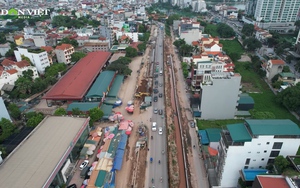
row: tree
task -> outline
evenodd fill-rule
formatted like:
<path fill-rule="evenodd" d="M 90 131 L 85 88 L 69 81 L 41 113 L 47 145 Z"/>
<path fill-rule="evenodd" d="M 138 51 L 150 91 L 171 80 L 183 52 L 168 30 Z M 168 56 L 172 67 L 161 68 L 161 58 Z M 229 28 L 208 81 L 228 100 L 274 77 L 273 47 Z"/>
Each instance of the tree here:
<path fill-rule="evenodd" d="M 107 70 L 118 71 L 118 74 L 121 74 L 127 76 L 127 75 L 131 75 L 132 70 L 126 65 L 121 63 L 122 62 L 112 62 L 107 68 Z"/>
<path fill-rule="evenodd" d="M 89 110 L 90 122 L 90 126 L 92 127 L 94 122 L 97 121 L 102 118 L 104 114 L 102 110 L 101 111 L 98 107 L 94 107 L 96 108 L 93 108 Z"/>
<path fill-rule="evenodd" d="M 26 61 L 32 65 L 32 63 L 30 59 L 24 55 L 21 55 L 21 59 Z"/>
<path fill-rule="evenodd" d="M 126 53 L 125 57 L 136 57 L 137 55 L 138 54 L 136 49 L 132 47 L 128 46 L 130 47 L 128 47 L 125 49 Z"/>
<path fill-rule="evenodd" d="M 286 58 L 286 61 L 289 65 L 293 59 L 293 56 L 292 55 L 288 55 Z"/>
<path fill-rule="evenodd" d="M 287 159 L 280 155 L 281 156 L 277 156 L 274 161 L 274 164 L 276 168 L 277 169 L 279 174 L 282 174 L 284 171 L 289 165 L 289 161 Z"/>
<path fill-rule="evenodd" d="M 17 120 L 20 119 L 21 113 L 21 112 L 17 105 L 12 103 L 11 102 L 8 106 L 8 111 L 9 109 L 10 114 L 13 118 Z"/>
<path fill-rule="evenodd" d="M 284 53 L 284 49 L 280 46 L 276 48 L 274 49 L 276 50 L 274 50 L 277 55 L 282 55 Z"/>
<path fill-rule="evenodd" d="M 228 38 L 232 37 L 236 35 L 235 31 L 229 26 L 228 25 L 223 23 L 219 23 L 217 26 L 217 31 L 219 34 L 221 38 Z"/>
<path fill-rule="evenodd" d="M 261 42 L 255 38 L 253 37 L 249 37 L 248 39 L 244 40 L 243 44 L 246 49 L 251 52 L 255 51 L 257 49 L 261 48 L 262 46 Z"/>
<path fill-rule="evenodd" d="M 235 52 L 229 52 L 227 55 L 233 60 L 231 61 L 236 61 L 240 59 L 241 57 L 240 53 L 233 51 Z"/>
<path fill-rule="evenodd" d="M 278 82 L 279 74 L 276 74 L 271 80 L 272 83 L 275 83 L 277 80 Z"/>
<path fill-rule="evenodd" d="M 5 158 L 7 155 L 6 147 L 5 147 L 2 145 L 0 145 L 0 150 L 2 154 L 1 155 L 2 158 Z"/>
<path fill-rule="evenodd" d="M 25 77 L 22 76 L 18 78 L 15 83 L 15 89 L 19 92 L 23 94 L 31 94 L 31 89 L 33 84 L 32 80 L 29 79 Z"/>
<path fill-rule="evenodd" d="M 0 122 L 0 142 L 1 142 L 13 134 L 16 127 L 15 126 L 11 121 L 5 118 L 2 118 Z"/>
<path fill-rule="evenodd" d="M 44 119 L 44 115 L 40 113 L 37 113 L 36 115 L 28 119 L 27 123 L 26 121 L 26 126 L 31 127 L 35 127 Z"/>
<path fill-rule="evenodd" d="M 67 37 L 66 37 L 64 38 L 63 38 L 59 44 L 58 45 L 58 46 L 62 44 L 71 44 L 74 48 L 78 47 L 78 43 L 75 39 L 71 39 Z"/>
<path fill-rule="evenodd" d="M 71 61 L 74 62 L 78 62 L 78 61 L 86 56 L 86 54 L 82 52 L 74 52 L 71 56 Z"/>
<path fill-rule="evenodd" d="M 5 57 L 13 57 L 14 55 L 14 49 L 10 49 L 6 52 Z"/>
<path fill-rule="evenodd" d="M 273 37 L 269 37 L 271 38 L 267 38 L 267 42 L 269 47 L 272 47 L 278 44 L 277 40 Z"/>
<path fill-rule="evenodd" d="M 45 72 L 45 77 L 55 77 L 57 76 L 59 72 L 61 72 L 65 71 L 67 67 L 66 64 L 62 63 L 56 63 L 50 66 L 46 67 Z"/>
<path fill-rule="evenodd" d="M 285 89 L 281 92 L 277 94 L 276 99 L 277 102 L 285 106 L 291 110 L 296 110 L 300 109 L 300 97 L 299 99 L 300 91 L 300 83 L 299 83 L 295 86 L 289 87 Z"/>
<path fill-rule="evenodd" d="M 140 52 L 144 52 L 146 49 L 146 44 L 145 43 L 141 43 L 140 45 L 139 43 L 137 47 Z"/>
<path fill-rule="evenodd" d="M 27 79 L 32 81 L 33 79 L 33 71 L 30 69 L 27 70 L 22 72 L 22 76 Z"/>
<path fill-rule="evenodd" d="M 54 113 L 55 116 L 62 116 L 67 114 L 66 110 L 63 108 L 60 108 L 56 109 L 56 111 Z"/>
<path fill-rule="evenodd" d="M 247 36 L 249 37 L 253 35 L 254 31 L 254 25 L 252 24 L 244 24 L 244 25 L 241 32 Z"/>
<path fill-rule="evenodd" d="M 293 24 L 298 28 L 300 28 L 300 20 L 298 20 Z"/>
<path fill-rule="evenodd" d="M 186 56 L 190 56 L 193 51 L 193 46 L 186 44 L 184 44 L 180 46 L 178 52 L 179 50 L 179 54 L 183 57 Z"/>
<path fill-rule="evenodd" d="M 73 108 L 72 111 L 72 115 L 80 115 L 81 113 L 80 109 L 78 108 Z"/>
<path fill-rule="evenodd" d="M 138 27 L 138 32 L 141 33 L 145 33 L 147 31 L 147 27 L 143 24 L 139 24 Z"/>
<path fill-rule="evenodd" d="M 284 66 L 282 72 L 290 72 L 290 67 L 288 66 Z"/>
<path fill-rule="evenodd" d="M 238 20 L 242 20 L 242 16 L 243 12 L 242 10 L 238 10 L 238 14 L 237 18 Z"/>
<path fill-rule="evenodd" d="M 176 46 L 178 49 L 181 45 L 186 44 L 185 40 L 183 39 L 179 39 L 175 41 L 174 40 L 173 45 Z"/>

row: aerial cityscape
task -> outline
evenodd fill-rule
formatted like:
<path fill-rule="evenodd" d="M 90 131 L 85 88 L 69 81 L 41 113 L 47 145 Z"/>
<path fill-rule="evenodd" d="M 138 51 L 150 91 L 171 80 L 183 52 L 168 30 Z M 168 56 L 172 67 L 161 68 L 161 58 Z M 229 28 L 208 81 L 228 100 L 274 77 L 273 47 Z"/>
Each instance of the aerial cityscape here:
<path fill-rule="evenodd" d="M 300 0 L 138 0 L 134 1 L 92 0 L 0 0 L 0 188 L 193 188 L 300 188 Z"/>

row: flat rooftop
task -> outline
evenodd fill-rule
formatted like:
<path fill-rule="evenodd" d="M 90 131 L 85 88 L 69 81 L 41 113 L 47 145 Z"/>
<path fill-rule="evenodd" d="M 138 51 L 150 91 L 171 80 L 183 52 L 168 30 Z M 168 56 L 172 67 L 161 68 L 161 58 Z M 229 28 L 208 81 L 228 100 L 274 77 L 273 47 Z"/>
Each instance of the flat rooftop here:
<path fill-rule="evenodd" d="M 17 187 L 28 188 L 39 188 L 43 186 L 56 168 L 56 166 L 60 161 L 64 154 L 69 148 L 71 142 L 75 139 L 77 134 L 85 127 L 87 118 L 63 117 L 47 116 L 33 131 L 5 160 L 0 166 L 0 187 L 19 188 Z"/>

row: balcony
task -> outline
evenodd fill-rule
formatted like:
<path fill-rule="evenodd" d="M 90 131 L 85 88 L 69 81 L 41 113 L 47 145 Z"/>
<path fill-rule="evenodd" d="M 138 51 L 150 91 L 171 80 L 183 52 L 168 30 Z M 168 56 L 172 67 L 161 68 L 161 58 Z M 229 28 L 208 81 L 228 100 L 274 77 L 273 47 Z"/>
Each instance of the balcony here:
<path fill-rule="evenodd" d="M 224 130 L 222 131 L 221 132 L 221 137 L 223 141 L 226 148 L 228 148 L 230 146 L 244 146 L 244 142 L 235 142 L 233 141 L 229 132 L 230 131 Z"/>

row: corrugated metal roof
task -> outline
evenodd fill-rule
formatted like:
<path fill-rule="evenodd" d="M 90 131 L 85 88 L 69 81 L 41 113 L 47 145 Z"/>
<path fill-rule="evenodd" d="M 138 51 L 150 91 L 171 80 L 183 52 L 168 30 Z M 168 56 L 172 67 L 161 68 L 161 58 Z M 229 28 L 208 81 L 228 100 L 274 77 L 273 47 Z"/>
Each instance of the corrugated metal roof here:
<path fill-rule="evenodd" d="M 209 141 L 207 133 L 205 130 L 200 130 L 199 129 L 198 134 L 200 138 L 201 144 L 206 145 L 204 144 L 209 144 Z"/>
<path fill-rule="evenodd" d="M 103 186 L 105 182 L 104 181 L 106 177 L 107 173 L 107 171 L 101 170 L 100 170 L 98 174 L 97 179 L 95 183 L 95 186 L 98 187 L 102 187 Z"/>
<path fill-rule="evenodd" d="M 288 119 L 275 119 L 273 120 L 245 120 L 246 122 L 249 126 L 253 135 L 300 135 L 300 130 L 297 124 Z"/>
<path fill-rule="evenodd" d="M 117 97 L 118 93 L 123 82 L 124 76 L 125 75 L 117 75 L 115 78 L 111 88 L 107 96 L 110 97 Z"/>
<path fill-rule="evenodd" d="M 109 86 L 112 81 L 115 74 L 115 72 L 113 71 L 103 71 L 96 79 L 96 80 L 89 90 L 87 94 L 86 93 L 86 98 L 91 98 L 95 97 L 99 98 L 103 97 L 103 92 L 107 92 Z"/>
<path fill-rule="evenodd" d="M 242 123 L 238 123 L 240 124 L 231 124 L 227 125 L 227 128 L 230 133 L 230 135 L 233 141 L 236 142 L 244 142 L 251 141 L 252 139 L 252 138 L 249 133 L 244 124 Z"/>
<path fill-rule="evenodd" d="M 103 112 L 104 114 L 104 118 L 106 116 L 110 116 L 112 114 L 112 110 L 113 106 L 112 105 L 108 105 L 102 104 L 100 108 Z"/>
<path fill-rule="evenodd" d="M 220 136 L 221 129 L 215 128 L 210 128 L 206 129 L 206 131 L 208 136 L 209 142 L 218 142 L 220 141 L 221 135 Z"/>

